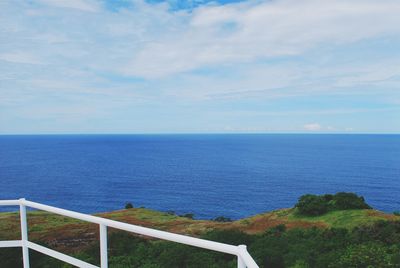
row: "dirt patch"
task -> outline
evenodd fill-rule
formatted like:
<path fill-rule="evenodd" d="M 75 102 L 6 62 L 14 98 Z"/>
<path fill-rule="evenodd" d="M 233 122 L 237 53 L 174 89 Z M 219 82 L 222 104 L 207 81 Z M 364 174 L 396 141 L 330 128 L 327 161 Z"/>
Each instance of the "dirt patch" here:
<path fill-rule="evenodd" d="M 298 228 L 313 228 L 311 227 L 327 228 L 328 226 L 327 224 L 320 222 L 295 221 L 289 221 L 285 219 L 281 219 L 270 217 L 264 217 L 266 218 L 262 218 L 256 219 L 248 224 L 247 225 L 238 227 L 238 229 L 250 234 L 255 234 L 262 233 L 271 228 L 275 227 L 279 225 L 285 225 L 287 229 Z"/>
<path fill-rule="evenodd" d="M 367 211 L 367 215 L 372 217 L 376 217 L 383 218 L 389 220 L 400 220 L 400 217 L 392 214 L 387 214 L 380 211 L 374 210 L 369 210 L 371 211 Z"/>

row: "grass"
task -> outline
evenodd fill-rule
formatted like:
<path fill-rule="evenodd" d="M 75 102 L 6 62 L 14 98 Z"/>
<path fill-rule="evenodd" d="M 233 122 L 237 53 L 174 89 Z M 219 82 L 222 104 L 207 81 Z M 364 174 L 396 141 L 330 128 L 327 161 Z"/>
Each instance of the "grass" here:
<path fill-rule="evenodd" d="M 360 225 L 365 225 L 372 224 L 377 221 L 382 220 L 395 220 L 400 218 L 393 215 L 387 214 L 375 210 L 366 209 L 362 210 L 350 210 L 332 211 L 320 216 L 303 216 L 298 214 L 296 210 L 291 213 L 288 218 L 292 221 L 300 220 L 310 222 L 322 222 L 326 224 L 330 227 L 341 228 L 345 228 L 350 229 Z"/>
<path fill-rule="evenodd" d="M 114 220 L 172 232 L 197 236 L 214 229 L 237 229 L 252 234 L 263 233 L 268 229 L 284 223 L 289 228 L 308 228 L 313 227 L 326 228 L 333 227 L 350 229 L 359 225 L 370 224 L 380 220 L 400 220 L 400 216 L 389 214 L 374 210 L 353 210 L 333 211 L 321 216 L 305 216 L 299 215 L 296 209 L 284 209 L 268 212 L 231 222 L 218 222 L 207 220 L 195 220 L 145 208 L 134 208 L 125 210 L 96 214 L 96 216 L 107 218 Z M 46 243 L 51 243 L 54 249 L 61 250 L 65 252 L 76 252 L 87 246 L 98 239 L 98 229 L 97 225 L 41 211 L 28 211 L 29 236 L 31 240 Z M 19 239 L 20 235 L 19 214 L 15 212 L 0 213 L 0 240 L 8 240 Z"/>
<path fill-rule="evenodd" d="M 109 213 L 106 213 L 96 214 L 97 216 L 106 217 L 115 220 L 122 220 L 127 218 L 128 217 L 132 217 L 139 220 L 148 221 L 157 224 L 165 223 L 167 222 L 174 221 L 181 218 L 176 215 L 172 215 L 167 213 L 143 208 L 132 208 L 134 209 L 129 209 L 117 211 Z"/>

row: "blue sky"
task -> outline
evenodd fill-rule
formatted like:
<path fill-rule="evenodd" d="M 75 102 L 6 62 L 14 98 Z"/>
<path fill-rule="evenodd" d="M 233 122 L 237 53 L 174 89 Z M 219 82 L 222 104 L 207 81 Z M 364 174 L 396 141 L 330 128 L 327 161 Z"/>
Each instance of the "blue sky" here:
<path fill-rule="evenodd" d="M 107 1 L 83 0 L 46 0 L 12 1 L 0 1 L 0 134 L 57 133 L 278 133 L 400 133 L 400 26 L 400 2 L 396 0 L 320 0 L 226 1 L 143 1 L 129 0 Z"/>

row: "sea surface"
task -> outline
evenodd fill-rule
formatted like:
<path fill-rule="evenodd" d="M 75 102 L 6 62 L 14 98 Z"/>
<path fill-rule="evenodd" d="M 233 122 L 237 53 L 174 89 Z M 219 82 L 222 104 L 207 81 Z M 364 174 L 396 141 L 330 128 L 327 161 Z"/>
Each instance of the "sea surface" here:
<path fill-rule="evenodd" d="M 307 193 L 333 193 L 341 191 L 354 192 L 363 196 L 374 208 L 388 212 L 400 210 L 400 135 L 323 135 L 289 134 L 237 134 L 221 135 L 74 135 L 0 136 L 0 199 L 14 199 L 22 197 L 38 202 L 86 213 L 109 211 L 123 208 L 126 202 L 132 202 L 135 207 L 143 206 L 148 208 L 179 213 L 194 213 L 196 218 L 204 219 L 224 216 L 236 219 L 279 208 L 292 207 L 300 196 Z"/>

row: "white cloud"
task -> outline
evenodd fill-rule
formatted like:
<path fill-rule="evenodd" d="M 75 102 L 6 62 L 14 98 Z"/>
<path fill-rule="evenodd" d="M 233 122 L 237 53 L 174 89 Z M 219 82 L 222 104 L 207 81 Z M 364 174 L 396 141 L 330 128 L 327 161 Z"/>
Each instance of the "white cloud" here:
<path fill-rule="evenodd" d="M 201 6 L 191 11 L 171 11 L 166 3 L 158 4 L 149 4 L 143 1 L 132 1 L 133 7 L 122 9 L 117 12 L 108 11 L 100 2 L 92 0 L 37 0 L 43 3 L 39 7 L 25 3 L 11 5 L 1 4 L 2 15 L 0 33 L 5 40 L 10 40 L 0 51 L 7 54 L 16 50 L 15 45 L 30 53 L 52 61 L 65 63 L 76 62 L 82 67 L 140 77 L 147 79 L 158 79 L 203 68 L 223 68 L 227 66 L 250 64 L 283 56 L 299 55 L 323 45 L 328 47 L 346 44 L 365 39 L 390 36 L 398 36 L 400 32 L 400 2 L 396 0 L 357 0 L 353 1 L 339 0 L 326 1 L 304 0 L 250 1 L 219 6 L 217 4 Z M 84 16 L 74 10 L 93 11 Z M 14 16 L 18 11 L 28 16 Z M 353 82 L 351 77 L 341 83 Z"/>
<path fill-rule="evenodd" d="M 210 118 L 225 118 L 222 114 L 238 112 L 237 117 L 261 118 L 242 128 L 256 130 L 251 124 L 258 126 L 268 125 L 271 129 L 304 130 L 301 121 L 332 122 L 337 128 L 319 125 L 320 131 L 344 131 L 344 125 L 324 118 L 360 116 L 372 110 L 380 114 L 398 114 L 398 110 L 391 110 L 399 100 L 400 74 L 400 55 L 396 49 L 400 43 L 400 2 L 396 0 L 331 0 L 327 1 L 307 0 L 286 0 L 264 1 L 254 0 L 226 5 L 208 4 L 189 10 L 171 10 L 167 3 L 150 4 L 140 0 L 132 1 L 132 6 L 110 10 L 100 1 L 37 0 L 33 1 L 0 1 L 0 98 L 3 117 L 16 114 L 23 106 L 27 115 L 31 106 L 43 106 L 42 115 L 53 110 L 66 117 L 69 106 L 88 115 L 107 106 L 110 113 L 120 107 L 124 116 L 139 114 L 137 107 L 149 100 L 158 112 L 181 106 L 201 107 L 198 111 L 212 111 Z M 297 119 L 284 127 L 282 120 L 270 125 L 267 121 L 281 116 Z M 216 128 L 226 125 L 241 129 L 233 123 L 221 120 L 221 124 L 214 123 Z M 294 105 L 280 106 L 280 101 L 294 99 Z M 312 123 L 305 127 L 315 131 L 318 127 Z M 321 100 L 332 105 L 314 105 Z M 385 113 L 384 101 L 389 104 Z M 129 107 L 131 112 L 125 112 L 125 107 Z M 359 130 L 359 125 L 350 124 Z M 143 105 L 142 110 L 150 109 Z"/>
<path fill-rule="evenodd" d="M 310 124 L 306 124 L 303 126 L 304 130 L 309 131 L 318 131 L 322 130 L 322 126 L 320 124 L 316 123 L 308 123 Z"/>
<path fill-rule="evenodd" d="M 13 63 L 32 64 L 43 64 L 37 57 L 29 53 L 20 51 L 15 51 L 17 52 L 4 53 L 0 54 L 0 60 L 1 60 Z"/>
<path fill-rule="evenodd" d="M 66 8 L 77 9 L 77 10 L 93 12 L 99 11 L 100 7 L 100 5 L 94 1 L 90 0 L 38 0 L 42 3 L 51 6 L 62 8 Z"/>
<path fill-rule="evenodd" d="M 329 126 L 324 126 L 318 123 L 310 123 L 303 125 L 303 131 L 314 132 L 353 132 L 354 130 L 354 128 L 350 127 L 338 128 L 333 126 L 327 125 Z"/>
<path fill-rule="evenodd" d="M 368 38 L 390 35 L 396 35 L 400 33 L 400 15 L 400 2 L 392 0 L 379 1 L 375 0 L 362 1 L 358 0 L 349 2 L 344 0 L 325 1 L 311 0 L 281 0 L 262 2 L 256 1 L 220 6 L 207 6 L 196 9 L 192 14 L 185 14 L 188 23 L 178 28 L 168 29 L 157 34 L 152 40 L 136 52 L 132 60 L 123 70 L 127 74 L 149 78 L 158 77 L 191 70 L 209 65 L 243 63 L 280 56 L 298 55 L 321 44 L 336 45 L 349 43 Z M 176 14 L 173 19 L 182 20 L 181 14 Z"/>

